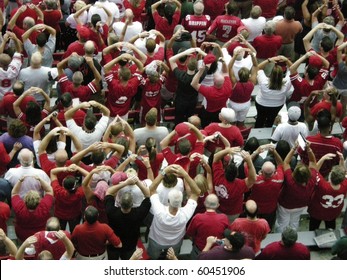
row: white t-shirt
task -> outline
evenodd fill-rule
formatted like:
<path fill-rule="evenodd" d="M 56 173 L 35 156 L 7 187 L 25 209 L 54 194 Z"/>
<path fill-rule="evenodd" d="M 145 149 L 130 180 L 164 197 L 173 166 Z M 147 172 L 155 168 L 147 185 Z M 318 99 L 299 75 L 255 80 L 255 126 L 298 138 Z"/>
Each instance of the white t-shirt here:
<path fill-rule="evenodd" d="M 243 24 L 246 26 L 249 32 L 249 37 L 248 35 L 247 41 L 251 42 L 258 36 L 262 35 L 263 28 L 265 27 L 266 20 L 264 17 L 260 17 L 256 19 L 254 19 L 250 17 L 251 18 L 243 19 L 242 20 Z"/>
<path fill-rule="evenodd" d="M 186 230 L 186 225 L 189 220 L 192 216 L 197 206 L 197 202 L 195 200 L 189 199 L 184 207 L 179 208 L 175 216 L 169 213 L 169 206 L 164 206 L 159 200 L 159 194 L 155 194 L 150 197 L 154 216 L 153 221 L 150 228 L 149 237 L 150 238 L 157 243 L 163 246 L 175 245 L 184 237 Z"/>
<path fill-rule="evenodd" d="M 286 97 L 287 92 L 290 90 L 291 86 L 290 78 L 289 77 L 290 73 L 288 70 L 284 79 L 284 84 L 283 84 L 281 89 L 279 90 L 275 90 L 269 89 L 269 79 L 265 74 L 263 70 L 259 70 L 257 76 L 258 83 L 260 91 L 259 92 L 256 97 L 256 102 L 261 105 L 267 107 L 277 107 L 281 106 L 285 103 Z"/>
<path fill-rule="evenodd" d="M 76 29 L 77 25 L 76 21 L 74 17 L 74 14 L 71 14 L 67 17 L 66 22 L 69 23 L 70 28 L 75 29 Z M 89 12 L 85 11 L 79 16 L 79 19 L 82 25 L 86 25 L 88 21 L 88 13 Z"/>
<path fill-rule="evenodd" d="M 299 121 L 296 125 L 292 125 L 288 123 L 282 123 L 277 126 L 271 138 L 273 141 L 285 140 L 289 143 L 290 147 L 294 147 L 299 134 L 300 132 L 305 138 L 308 134 L 308 129 L 305 123 Z"/>
<path fill-rule="evenodd" d="M 104 5 L 105 8 L 109 10 L 112 15 L 113 20 L 119 19 L 120 17 L 119 9 L 118 8 L 116 4 L 108 1 L 106 1 L 102 2 L 98 1 L 94 3 L 96 3 Z M 101 18 L 102 23 L 106 23 L 108 18 L 106 13 L 104 10 L 104 9 L 96 7 L 97 6 L 91 6 L 88 12 L 88 22 L 91 22 L 91 19 L 92 15 L 97 14 L 99 14 Z"/>
<path fill-rule="evenodd" d="M 133 207 L 139 207 L 144 199 L 145 198 L 140 188 L 136 185 L 129 185 L 119 190 L 115 199 L 115 205 L 116 207 L 120 207 L 120 202 L 122 195 L 123 194 L 127 192 L 131 192 L 133 199 Z M 146 179 L 141 182 L 145 185 L 148 189 L 152 182 L 150 179 Z"/>
<path fill-rule="evenodd" d="M 131 38 L 142 32 L 143 28 L 141 23 L 137 21 L 136 21 L 132 23 L 134 24 L 128 25 L 123 41 L 126 42 L 128 42 Z M 125 23 L 123 22 L 114 22 L 112 26 L 117 36 L 120 36 L 124 27 Z"/>
<path fill-rule="evenodd" d="M 83 127 L 78 126 L 74 120 L 72 119 L 66 121 L 66 125 L 79 139 L 82 144 L 82 149 L 85 149 L 94 143 L 101 140 L 102 137 L 107 127 L 109 119 L 110 118 L 106 116 L 102 116 L 98 122 L 95 127 L 95 129 L 92 133 L 88 133 L 81 128 Z M 71 147 L 71 151 L 74 152 L 77 150 L 75 148 L 72 142 Z"/>

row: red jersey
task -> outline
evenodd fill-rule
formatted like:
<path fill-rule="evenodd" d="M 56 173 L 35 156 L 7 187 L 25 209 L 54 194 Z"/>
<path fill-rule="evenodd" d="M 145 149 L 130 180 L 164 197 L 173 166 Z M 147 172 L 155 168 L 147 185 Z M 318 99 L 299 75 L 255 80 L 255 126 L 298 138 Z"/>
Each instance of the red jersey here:
<path fill-rule="evenodd" d="M 4 202 L 0 201 L 0 227 L 7 235 L 7 223 L 6 223 L 9 218 L 10 218 L 11 210 L 8 204 Z"/>
<path fill-rule="evenodd" d="M 76 111 L 73 118 L 78 126 L 82 127 L 84 122 L 84 119 L 86 114 L 82 109 L 81 111 L 80 109 Z M 57 118 L 62 124 L 62 125 L 66 127 L 65 113 L 66 112 L 62 110 L 58 112 Z M 51 122 L 51 126 L 52 125 L 53 122 Z M 51 127 L 55 127 L 55 124 L 54 126 Z"/>
<path fill-rule="evenodd" d="M 217 39 L 223 42 L 226 42 L 232 38 L 237 35 L 237 31 L 238 27 L 243 26 L 241 19 L 235 16 L 231 15 L 221 15 L 216 18 L 213 22 L 209 29 L 208 28 L 207 34 L 210 34 L 216 31 L 216 35 Z"/>
<path fill-rule="evenodd" d="M 88 101 L 90 101 L 90 97 L 91 95 L 96 93 L 97 91 L 97 87 L 95 83 L 94 82 L 90 82 L 89 84 L 85 86 L 81 85 L 76 88 L 74 86 L 72 81 L 68 80 L 67 76 L 65 74 L 59 77 L 58 83 L 60 84 L 61 90 L 62 93 L 68 92 L 71 94 L 72 98 L 79 98 L 81 102 Z"/>
<path fill-rule="evenodd" d="M 73 53 L 75 52 L 80 56 L 84 56 L 85 54 L 84 48 L 84 44 L 79 42 L 80 41 L 75 41 L 69 45 L 67 49 L 63 55 L 62 59 L 64 59 L 68 57 Z"/>
<path fill-rule="evenodd" d="M 218 196 L 220 205 L 218 209 L 223 213 L 229 215 L 234 215 L 242 213 L 243 209 L 243 203 L 244 193 L 248 192 L 249 190 L 244 180 L 237 178 L 232 182 L 227 181 L 225 177 L 225 171 L 223 167 L 222 161 L 219 161 L 212 164 L 213 174 L 213 183 L 216 195 Z"/>
<path fill-rule="evenodd" d="M 269 214 L 274 212 L 277 208 L 277 204 L 280 193 L 284 180 L 284 175 L 282 166 L 281 165 L 277 167 L 276 172 L 272 177 L 266 178 L 262 175 L 257 175 L 257 179 L 252 188 L 250 197 L 248 198 L 254 200 L 257 204 L 260 214 Z"/>
<path fill-rule="evenodd" d="M 107 82 L 109 91 L 107 95 L 107 99 L 106 104 L 110 111 L 110 116 L 113 117 L 118 116 L 116 115 L 122 116 L 126 115 L 130 109 L 132 97 L 136 95 L 138 87 L 142 79 L 141 75 L 136 74 L 130 79 L 126 85 L 123 85 L 119 80 L 115 79 L 113 74 L 110 74 L 105 77 L 105 79 Z"/>
<path fill-rule="evenodd" d="M 153 84 L 153 83 L 150 82 L 148 78 L 142 81 L 143 90 L 142 91 L 141 106 L 145 112 L 142 112 L 143 117 L 152 107 L 156 107 L 160 111 L 161 99 L 160 91 L 165 81 L 165 76 L 161 75 L 160 76 L 157 82 Z"/>
<path fill-rule="evenodd" d="M 16 26 L 17 26 L 22 29 L 23 29 L 23 21 L 26 17 L 30 17 L 34 19 L 36 25 L 37 23 L 38 25 L 38 18 L 37 14 L 35 10 L 29 8 L 29 4 L 27 4 L 27 7 L 25 11 L 19 15 L 19 16 L 16 22 Z M 10 18 L 12 18 L 19 8 L 15 8 L 15 9 L 11 11 L 11 15 Z M 17 37 L 20 39 L 21 41 L 21 37 Z M 19 6 L 21 6 L 20 4 Z M 41 23 L 43 23 L 42 21 Z"/>
<path fill-rule="evenodd" d="M 336 219 L 341 213 L 344 203 L 344 199 L 346 195 L 347 191 L 347 180 L 345 179 L 340 185 L 339 189 L 333 189 L 329 182 L 327 182 L 321 174 L 318 174 L 319 178 L 319 182 L 315 189 L 308 208 L 308 213 L 314 218 L 318 220 L 328 221 L 332 221 Z"/>
<path fill-rule="evenodd" d="M 191 33 L 193 39 L 196 39 L 197 45 L 198 46 L 199 46 L 204 42 L 206 37 L 206 33 L 211 24 L 211 19 L 209 15 L 199 15 L 201 16 L 193 15 L 188 15 L 182 20 L 182 24 L 185 29 Z"/>
<path fill-rule="evenodd" d="M 198 90 L 206 99 L 207 100 L 206 111 L 209 112 L 216 112 L 220 110 L 224 107 L 225 107 L 226 102 L 231 94 L 232 94 L 232 85 L 231 81 L 229 77 L 225 77 L 224 85 L 220 88 L 216 88 L 215 86 L 207 86 L 201 85 Z"/>
<path fill-rule="evenodd" d="M 303 78 L 297 73 L 290 75 L 290 79 L 292 84 L 294 88 L 294 91 L 290 99 L 290 101 L 294 101 L 298 102 L 303 103 L 305 99 L 309 96 L 311 92 L 315 90 L 319 90 L 323 89 L 328 77 L 328 71 L 326 68 L 322 68 L 312 82 L 310 83 L 307 79 Z"/>

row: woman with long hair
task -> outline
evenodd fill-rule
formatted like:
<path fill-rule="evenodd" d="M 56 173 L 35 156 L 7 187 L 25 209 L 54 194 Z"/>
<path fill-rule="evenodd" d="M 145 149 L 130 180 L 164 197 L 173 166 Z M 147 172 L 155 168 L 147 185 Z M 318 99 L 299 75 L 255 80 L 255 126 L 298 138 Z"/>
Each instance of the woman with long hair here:
<path fill-rule="evenodd" d="M 135 162 L 139 168 L 138 172 L 139 180 L 143 180 L 147 178 L 147 173 L 146 166 L 143 162 L 144 158 L 148 158 L 150 164 L 150 168 L 151 168 L 153 172 L 154 178 L 157 176 L 160 169 L 161 168 L 164 157 L 162 153 L 158 153 L 156 147 L 157 146 L 156 139 L 152 137 L 148 137 L 145 143 L 146 144 L 140 146 L 137 152 L 138 156 Z"/>
<path fill-rule="evenodd" d="M 259 70 L 257 75 L 257 79 L 260 91 L 256 97 L 256 103 L 257 115 L 256 119 L 255 128 L 272 127 L 273 124 L 276 117 L 283 106 L 286 100 L 286 96 L 291 86 L 290 77 L 289 79 L 290 72 L 286 70 L 283 70 L 279 63 L 285 63 L 287 67 L 291 66 L 291 61 L 287 58 L 283 56 L 277 56 L 268 59 L 259 64 Z M 269 77 L 266 76 L 264 70 L 265 66 L 271 62 L 276 63 L 272 70 Z"/>

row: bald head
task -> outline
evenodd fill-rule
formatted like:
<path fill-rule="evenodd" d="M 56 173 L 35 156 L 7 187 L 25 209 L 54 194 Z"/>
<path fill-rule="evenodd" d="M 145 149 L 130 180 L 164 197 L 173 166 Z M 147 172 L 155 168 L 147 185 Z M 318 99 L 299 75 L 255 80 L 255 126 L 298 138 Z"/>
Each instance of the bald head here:
<path fill-rule="evenodd" d="M 55 154 L 55 159 L 57 166 L 61 167 L 64 166 L 68 158 L 68 155 L 65 149 L 58 149 Z"/>
<path fill-rule="evenodd" d="M 33 157 L 34 157 L 33 153 L 29 149 L 25 148 L 21 150 L 18 155 L 18 159 L 21 165 L 25 167 L 30 166 L 33 164 Z"/>
<path fill-rule="evenodd" d="M 198 116 L 194 115 L 192 117 L 191 115 L 188 119 L 188 122 L 194 125 L 195 127 L 200 128 L 201 126 L 201 120 Z"/>
<path fill-rule="evenodd" d="M 48 219 L 46 223 L 46 230 L 49 231 L 58 231 L 62 228 L 60 228 L 60 224 L 59 219 L 55 217 L 52 217 Z"/>
<path fill-rule="evenodd" d="M 255 217 L 257 212 L 257 205 L 255 201 L 253 200 L 248 200 L 245 205 L 245 208 L 247 216 Z"/>
<path fill-rule="evenodd" d="M 196 1 L 193 6 L 194 12 L 195 15 L 199 15 L 198 16 L 203 14 L 204 10 L 204 4 L 200 1 Z"/>
<path fill-rule="evenodd" d="M 262 10 L 260 6 L 257 5 L 253 6 L 253 7 L 250 13 L 251 18 L 256 19 L 258 19 L 261 14 L 262 14 Z"/>
<path fill-rule="evenodd" d="M 214 194 L 209 194 L 206 198 L 204 202 L 204 204 L 206 208 L 206 209 L 210 209 L 215 210 L 219 207 L 219 201 L 218 197 Z"/>
<path fill-rule="evenodd" d="M 11 57 L 7 54 L 0 54 L 0 67 L 4 69 L 5 70 L 6 70 L 8 66 L 11 62 Z"/>
<path fill-rule="evenodd" d="M 214 74 L 214 86 L 218 88 L 221 88 L 223 86 L 224 82 L 224 76 L 222 74 L 218 73 Z"/>
<path fill-rule="evenodd" d="M 266 177 L 271 177 L 275 172 L 276 168 L 274 164 L 272 162 L 268 161 L 264 163 L 261 170 L 263 175 Z"/>
<path fill-rule="evenodd" d="M 84 44 L 84 49 L 86 54 L 89 55 L 93 55 L 95 50 L 95 46 L 93 41 L 89 40 Z"/>
<path fill-rule="evenodd" d="M 35 24 L 35 20 L 31 17 L 25 17 L 23 21 L 23 27 L 26 31 L 27 30 L 34 26 Z"/>
<path fill-rule="evenodd" d="M 35 52 L 31 57 L 30 64 L 33 68 L 37 68 L 41 67 L 42 61 L 42 56 L 40 52 Z"/>

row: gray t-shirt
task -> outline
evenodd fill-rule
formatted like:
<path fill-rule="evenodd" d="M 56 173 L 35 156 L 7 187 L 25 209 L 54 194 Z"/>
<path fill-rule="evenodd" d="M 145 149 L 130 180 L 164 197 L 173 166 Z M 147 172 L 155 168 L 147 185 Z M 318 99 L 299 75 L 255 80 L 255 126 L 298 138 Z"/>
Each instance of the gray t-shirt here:
<path fill-rule="evenodd" d="M 160 146 L 159 144 L 161 140 L 165 138 L 169 133 L 168 129 L 166 127 L 158 126 L 156 128 L 152 130 L 145 127 L 141 128 L 138 128 L 134 130 L 134 134 L 137 146 L 144 145 L 148 137 L 152 137 L 155 139 L 156 139 L 157 146 L 157 150 L 160 151 Z"/>
<path fill-rule="evenodd" d="M 20 71 L 18 79 L 24 82 L 24 91 L 28 90 L 31 87 L 38 87 L 42 89 L 48 94 L 49 94 L 50 85 L 51 83 L 49 80 L 48 73 L 50 72 L 51 68 L 42 66 L 39 68 L 35 68 L 29 67 L 25 68 Z M 33 94 L 34 98 L 38 101 L 43 101 L 44 97 L 40 94 Z"/>
<path fill-rule="evenodd" d="M 328 36 L 332 41 L 335 44 L 337 37 L 336 33 L 334 31 L 326 32 L 322 29 L 318 29 L 315 33 L 312 39 L 311 44 L 312 47 L 316 52 L 320 52 L 320 43 L 322 39 L 326 36 Z M 340 32 L 342 27 L 338 24 L 337 23 L 336 27 L 337 31 L 338 29 Z M 312 24 L 312 28 L 314 28 L 317 24 L 318 26 L 318 22 L 316 22 Z"/>
<path fill-rule="evenodd" d="M 56 38 L 56 36 L 54 36 L 50 35 L 46 44 L 45 45 L 44 51 L 42 55 L 42 66 L 51 67 L 52 67 L 53 61 L 53 54 L 55 50 Z M 38 47 L 36 44 L 32 44 L 30 40 L 28 38 L 24 43 L 24 48 L 28 55 L 29 62 L 30 62 L 31 56 L 34 53 L 38 51 Z"/>

